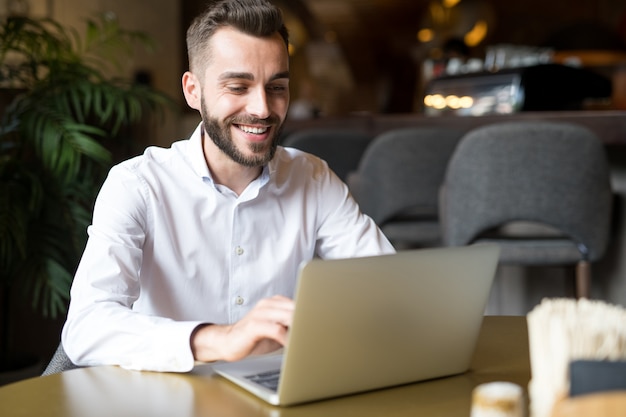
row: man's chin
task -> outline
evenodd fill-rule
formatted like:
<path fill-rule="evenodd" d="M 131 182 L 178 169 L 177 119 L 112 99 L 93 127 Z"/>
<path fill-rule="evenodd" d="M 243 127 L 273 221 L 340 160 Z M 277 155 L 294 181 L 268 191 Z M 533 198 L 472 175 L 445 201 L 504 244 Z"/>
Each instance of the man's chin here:
<path fill-rule="evenodd" d="M 270 143 L 263 146 L 247 146 L 245 150 L 240 147 L 238 152 L 230 154 L 231 158 L 241 165 L 248 167 L 258 167 L 266 165 L 273 157 L 275 150 Z"/>

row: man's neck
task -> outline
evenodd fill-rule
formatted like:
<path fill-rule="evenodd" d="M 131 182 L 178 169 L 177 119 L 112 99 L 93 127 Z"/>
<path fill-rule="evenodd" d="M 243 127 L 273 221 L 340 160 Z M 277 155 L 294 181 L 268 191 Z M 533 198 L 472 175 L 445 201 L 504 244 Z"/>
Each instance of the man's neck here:
<path fill-rule="evenodd" d="M 205 160 L 210 171 L 214 182 L 227 187 L 238 195 L 242 193 L 252 181 L 253 181 L 262 173 L 262 167 L 246 167 L 234 161 L 222 152 L 214 143 L 203 135 L 203 148 Z"/>

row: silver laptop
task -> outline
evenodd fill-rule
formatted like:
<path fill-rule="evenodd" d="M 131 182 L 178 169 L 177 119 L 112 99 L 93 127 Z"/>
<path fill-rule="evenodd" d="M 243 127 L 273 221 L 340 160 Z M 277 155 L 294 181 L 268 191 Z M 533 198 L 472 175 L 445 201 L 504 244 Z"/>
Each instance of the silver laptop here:
<path fill-rule="evenodd" d="M 390 255 L 337 260 L 313 260 L 301 267 L 295 300 L 296 305 L 288 344 L 282 353 L 252 357 L 236 362 L 213 364 L 214 371 L 273 405 L 290 405 L 399 385 L 462 373 L 468 370 L 475 347 L 499 256 L 499 247 L 491 245 L 475 245 L 463 247 L 412 250 Z"/>

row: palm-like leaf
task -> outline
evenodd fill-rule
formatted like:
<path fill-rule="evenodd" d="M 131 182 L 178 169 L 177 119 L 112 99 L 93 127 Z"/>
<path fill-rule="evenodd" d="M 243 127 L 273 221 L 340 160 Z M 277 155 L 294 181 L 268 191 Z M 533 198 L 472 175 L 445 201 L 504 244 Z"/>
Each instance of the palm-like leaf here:
<path fill-rule="evenodd" d="M 0 87 L 17 89 L 19 93 L 2 113 L 0 127 L 0 283 L 5 289 L 4 294 L 14 290 L 27 296 L 42 313 L 53 317 L 64 312 L 69 295 L 69 286 L 85 242 L 85 230 L 90 220 L 91 209 L 98 188 L 110 165 L 111 153 L 104 145 L 122 129 L 140 120 L 146 112 L 162 111 L 170 102 L 168 98 L 150 88 L 105 76 L 104 71 L 111 63 L 120 62 L 136 40 L 149 46 L 149 38 L 143 33 L 122 30 L 114 19 L 103 17 L 87 22 L 87 30 L 83 37 L 51 20 L 33 20 L 25 18 L 8 18 L 0 26 Z"/>

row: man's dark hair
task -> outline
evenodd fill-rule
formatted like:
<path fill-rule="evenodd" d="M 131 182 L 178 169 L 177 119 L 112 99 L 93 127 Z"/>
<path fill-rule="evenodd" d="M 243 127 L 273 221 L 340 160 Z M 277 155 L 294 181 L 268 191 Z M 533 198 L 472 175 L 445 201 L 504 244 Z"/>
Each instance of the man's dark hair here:
<path fill-rule="evenodd" d="M 288 49 L 288 32 L 284 22 L 281 10 L 267 0 L 220 0 L 209 5 L 205 11 L 195 18 L 188 29 L 186 38 L 190 70 L 196 72 L 198 65 L 207 63 L 210 58 L 210 52 L 207 48 L 207 44 L 217 29 L 229 26 L 249 35 L 260 37 L 268 37 L 278 32 L 283 39 Z"/>

